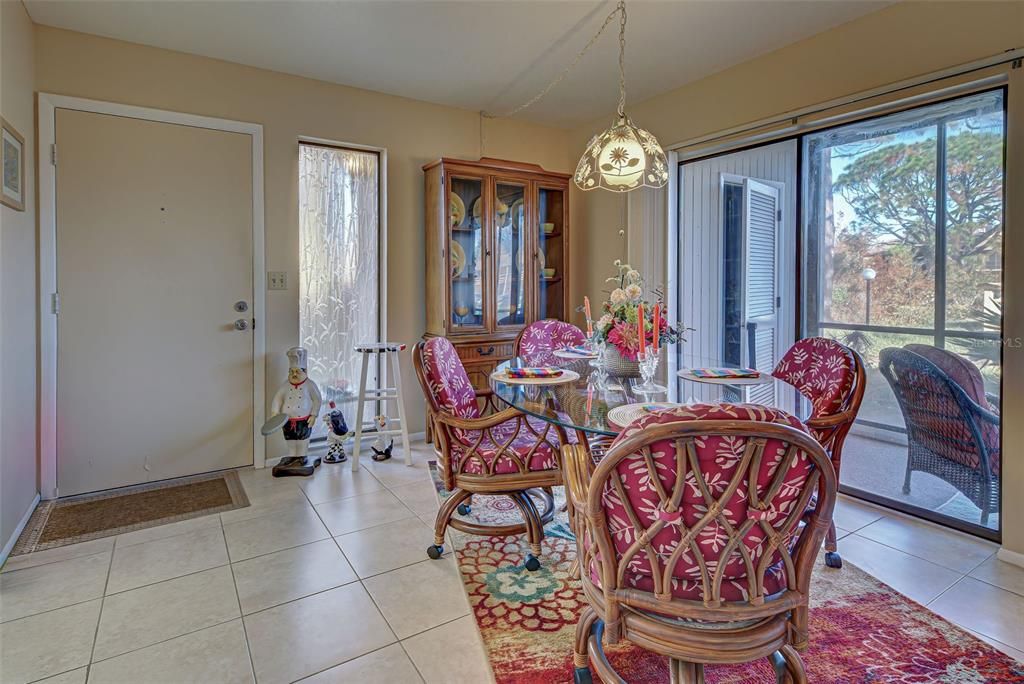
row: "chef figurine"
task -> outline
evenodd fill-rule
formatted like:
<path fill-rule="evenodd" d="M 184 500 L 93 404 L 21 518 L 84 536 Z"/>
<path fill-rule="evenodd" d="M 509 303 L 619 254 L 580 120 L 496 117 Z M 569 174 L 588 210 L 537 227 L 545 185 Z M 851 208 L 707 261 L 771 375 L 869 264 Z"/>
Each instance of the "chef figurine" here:
<path fill-rule="evenodd" d="M 289 360 L 288 381 L 276 392 L 271 405 L 271 415 L 283 414 L 288 417 L 282 428 L 284 439 L 289 443 L 290 455 L 282 457 L 272 472 L 275 477 L 299 475 L 304 476 L 312 475 L 321 462 L 319 456 L 311 460 L 308 456 L 309 438 L 320 412 L 322 400 L 318 387 L 307 375 L 307 350 L 299 346 L 288 349 L 287 355 Z"/>

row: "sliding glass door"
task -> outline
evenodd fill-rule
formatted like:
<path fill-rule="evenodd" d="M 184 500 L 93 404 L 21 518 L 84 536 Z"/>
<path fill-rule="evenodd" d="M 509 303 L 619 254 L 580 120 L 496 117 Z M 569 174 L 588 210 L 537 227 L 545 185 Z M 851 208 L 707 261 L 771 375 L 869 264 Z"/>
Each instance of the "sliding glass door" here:
<path fill-rule="evenodd" d="M 845 446 L 840 485 L 852 493 L 993 537 L 999 528 L 999 398 L 1001 386 L 1002 266 L 1005 126 L 1003 89 L 954 99 L 803 136 L 801 148 L 802 248 L 802 335 L 835 337 L 862 353 L 868 372 L 867 391 L 858 421 Z"/>

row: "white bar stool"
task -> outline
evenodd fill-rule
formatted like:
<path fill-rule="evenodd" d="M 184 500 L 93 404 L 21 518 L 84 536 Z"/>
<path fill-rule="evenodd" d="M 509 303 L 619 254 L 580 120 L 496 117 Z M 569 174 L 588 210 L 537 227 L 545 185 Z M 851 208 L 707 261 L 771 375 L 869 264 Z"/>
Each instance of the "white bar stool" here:
<path fill-rule="evenodd" d="M 402 387 L 400 365 L 400 353 L 406 349 L 406 344 L 393 342 L 357 344 L 354 349 L 362 355 L 362 362 L 357 407 L 357 411 L 352 466 L 354 472 L 358 470 L 363 428 L 364 408 L 367 400 L 378 399 L 385 401 L 390 400 L 396 401 L 397 405 L 399 428 L 374 432 L 375 435 L 401 435 L 406 465 L 412 466 L 413 462 L 410 448 Z M 385 368 L 381 369 L 381 376 L 376 389 L 367 388 L 368 367 L 370 358 L 384 353 L 384 362 Z M 387 366 L 390 366 L 393 387 L 381 386 L 387 375 Z"/>

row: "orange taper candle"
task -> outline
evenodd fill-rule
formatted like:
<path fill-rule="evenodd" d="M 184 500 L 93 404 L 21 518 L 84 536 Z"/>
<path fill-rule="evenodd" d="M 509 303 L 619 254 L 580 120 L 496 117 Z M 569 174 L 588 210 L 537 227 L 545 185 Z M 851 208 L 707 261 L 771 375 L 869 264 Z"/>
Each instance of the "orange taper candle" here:
<path fill-rule="evenodd" d="M 653 348 L 656 353 L 659 349 L 660 326 L 661 316 L 661 307 L 660 302 L 656 302 L 653 314 Z"/>
<path fill-rule="evenodd" d="M 638 305 L 637 312 L 638 322 L 639 344 L 639 355 L 642 357 L 646 350 L 646 341 L 644 319 L 644 309 L 642 303 Z"/>

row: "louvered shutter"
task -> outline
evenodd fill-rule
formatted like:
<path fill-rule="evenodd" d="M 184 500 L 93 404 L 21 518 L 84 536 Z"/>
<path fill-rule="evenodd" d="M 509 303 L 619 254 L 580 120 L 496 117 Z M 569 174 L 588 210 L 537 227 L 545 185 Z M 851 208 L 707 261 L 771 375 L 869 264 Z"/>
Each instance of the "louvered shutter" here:
<path fill-rule="evenodd" d="M 770 373 L 777 359 L 778 307 L 778 241 L 781 222 L 779 192 L 775 187 L 747 178 L 743 182 L 744 261 L 742 363 Z M 747 401 L 772 401 L 773 385 L 753 385 L 747 388 Z"/>

